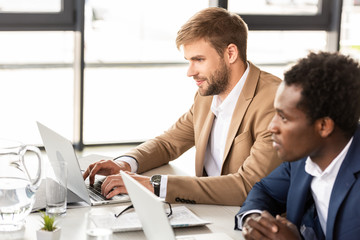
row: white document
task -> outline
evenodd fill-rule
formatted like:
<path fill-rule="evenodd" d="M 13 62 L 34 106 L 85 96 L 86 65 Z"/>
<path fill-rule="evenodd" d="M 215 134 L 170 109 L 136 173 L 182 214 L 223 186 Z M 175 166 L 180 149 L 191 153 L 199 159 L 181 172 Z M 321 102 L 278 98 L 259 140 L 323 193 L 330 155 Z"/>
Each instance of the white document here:
<path fill-rule="evenodd" d="M 116 232 L 135 231 L 142 230 L 141 223 L 139 219 L 136 214 L 136 212 L 132 210 L 133 211 L 126 212 L 121 215 L 117 218 L 111 213 L 104 215 L 99 215 L 93 219 L 95 225 L 100 228 L 103 227 L 109 228 L 107 227 L 111 226 L 112 231 Z M 172 208 L 173 213 L 169 218 L 170 223 L 173 228 L 187 227 L 196 226 L 200 226 L 205 225 L 211 223 L 202 219 L 197 216 L 186 207 L 184 206 L 177 206 Z"/>

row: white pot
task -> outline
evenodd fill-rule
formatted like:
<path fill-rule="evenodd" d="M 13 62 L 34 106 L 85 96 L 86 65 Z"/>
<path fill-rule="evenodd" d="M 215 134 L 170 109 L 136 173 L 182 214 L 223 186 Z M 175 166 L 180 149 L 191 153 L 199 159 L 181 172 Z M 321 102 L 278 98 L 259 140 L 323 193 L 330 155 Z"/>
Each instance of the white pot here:
<path fill-rule="evenodd" d="M 54 230 L 56 231 L 49 231 L 41 230 L 41 229 L 37 231 L 37 240 L 59 240 L 60 238 L 61 232 L 61 228 L 58 227 Z"/>

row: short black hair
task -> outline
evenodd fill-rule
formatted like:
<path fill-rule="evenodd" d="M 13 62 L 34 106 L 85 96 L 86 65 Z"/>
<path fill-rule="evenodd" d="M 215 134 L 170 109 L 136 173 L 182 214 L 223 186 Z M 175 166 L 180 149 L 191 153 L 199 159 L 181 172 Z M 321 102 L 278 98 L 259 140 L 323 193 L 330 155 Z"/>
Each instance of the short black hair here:
<path fill-rule="evenodd" d="M 360 70 L 359 63 L 350 57 L 338 53 L 320 52 L 318 53 L 310 52 L 306 58 L 301 59 L 289 70 L 284 75 L 284 81 L 287 86 L 292 85 L 296 85 L 302 88 L 302 96 L 298 104 L 298 108 L 305 112 L 312 123 L 316 120 L 323 117 L 330 117 L 338 127 L 343 130 L 346 135 L 353 135 L 359 123 L 360 113 Z"/>

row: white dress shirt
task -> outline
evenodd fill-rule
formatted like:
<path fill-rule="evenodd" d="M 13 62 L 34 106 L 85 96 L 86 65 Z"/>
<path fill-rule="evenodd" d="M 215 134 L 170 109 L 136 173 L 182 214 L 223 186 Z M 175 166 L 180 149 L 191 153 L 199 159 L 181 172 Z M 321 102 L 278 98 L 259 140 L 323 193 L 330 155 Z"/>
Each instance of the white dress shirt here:
<path fill-rule="evenodd" d="M 341 152 L 330 164 L 323 172 L 318 165 L 312 161 L 310 157 L 306 160 L 305 167 L 305 171 L 309 174 L 313 176 L 311 183 L 311 190 L 314 201 L 319 219 L 319 221 L 325 236 L 326 236 L 326 227 L 328 212 L 329 203 L 334 183 L 342 163 L 346 155 L 351 144 L 353 138 L 352 137 L 345 147 Z"/>
<path fill-rule="evenodd" d="M 225 147 L 226 139 L 232 116 L 234 110 L 242 89 L 244 85 L 249 72 L 249 66 L 248 62 L 246 70 L 239 81 L 232 90 L 222 103 L 218 95 L 214 95 L 212 102 L 211 109 L 215 116 L 206 151 L 205 156 L 204 166 L 208 176 L 219 176 L 221 173 L 221 168 L 223 160 Z M 127 156 L 123 156 L 116 159 L 115 161 L 124 161 L 130 164 L 131 168 L 131 172 L 137 172 L 138 167 L 137 162 L 134 158 Z M 167 190 L 167 175 L 162 175 L 160 186 L 160 197 L 165 199 Z"/>
<path fill-rule="evenodd" d="M 218 94 L 214 96 L 212 101 L 211 110 L 215 116 L 212 127 L 205 155 L 204 167 L 208 176 L 220 176 L 224 155 L 225 146 L 229 128 L 232 118 L 233 113 L 242 89 L 246 80 L 249 70 L 249 66 L 247 63 L 247 68 L 240 80 L 238 82 L 226 98 L 222 102 Z"/>

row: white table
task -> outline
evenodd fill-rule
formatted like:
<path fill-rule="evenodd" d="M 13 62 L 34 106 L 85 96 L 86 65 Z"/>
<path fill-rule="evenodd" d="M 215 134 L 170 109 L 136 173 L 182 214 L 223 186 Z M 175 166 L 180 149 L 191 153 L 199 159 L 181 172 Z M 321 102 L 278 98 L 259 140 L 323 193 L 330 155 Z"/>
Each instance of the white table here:
<path fill-rule="evenodd" d="M 192 204 L 186 204 L 186 206 L 198 216 L 206 220 L 208 220 L 212 223 L 205 226 L 188 228 L 181 228 L 175 229 L 176 236 L 191 234 L 199 234 L 215 232 L 222 232 L 227 234 L 234 239 L 243 239 L 241 232 L 233 230 L 234 228 L 234 217 L 240 208 L 237 206 L 222 206 L 214 205 Z M 119 204 L 107 205 L 92 207 L 85 207 L 68 209 L 66 215 L 58 218 L 58 226 L 62 228 L 61 239 L 64 240 L 73 240 L 71 239 L 81 240 L 86 239 L 86 221 L 85 216 L 89 210 L 102 213 L 113 212 L 119 212 L 124 206 L 130 204 L 128 203 Z M 40 213 L 32 213 L 27 217 L 24 231 L 16 236 L 7 236 L 11 239 L 14 239 L 20 235 L 21 239 L 30 240 L 36 240 L 36 230 L 40 228 L 41 222 Z M 169 164 L 157 169 L 147 172 L 146 175 L 151 175 L 155 173 L 179 174 L 188 175 L 187 173 L 182 171 L 172 164 Z M 135 239 L 137 240 L 146 239 L 142 231 L 134 231 L 136 232 L 114 233 L 113 235 L 113 239 Z M 0 239 L 5 239 L 4 235 L 0 235 Z M 84 161 L 81 165 L 88 165 Z M 175 207 L 178 204 L 174 204 Z"/>
<path fill-rule="evenodd" d="M 201 227 L 183 228 L 175 229 L 176 236 L 191 234 L 199 234 L 215 232 L 224 232 L 234 239 L 243 239 L 241 232 L 233 230 L 234 224 L 234 214 L 238 211 L 238 207 L 217 206 L 211 205 L 204 205 L 199 204 L 195 205 L 185 205 L 197 215 L 202 218 L 208 220 L 213 223 Z M 74 209 L 68 209 L 66 216 L 64 216 L 58 219 L 58 226 L 62 227 L 61 239 L 66 240 L 70 240 L 74 239 L 79 240 L 86 240 L 86 223 L 85 216 L 87 212 L 91 210 L 93 211 L 105 213 L 109 211 L 114 212 L 118 212 L 117 209 L 121 209 L 122 204 L 119 205 L 114 205 L 78 208 Z M 40 228 L 40 223 L 41 219 L 38 213 L 33 213 L 27 217 L 27 220 L 24 235 L 22 239 L 31 240 L 36 239 L 36 230 Z M 113 239 L 146 239 L 142 231 L 135 231 L 135 232 L 113 233 Z"/>

